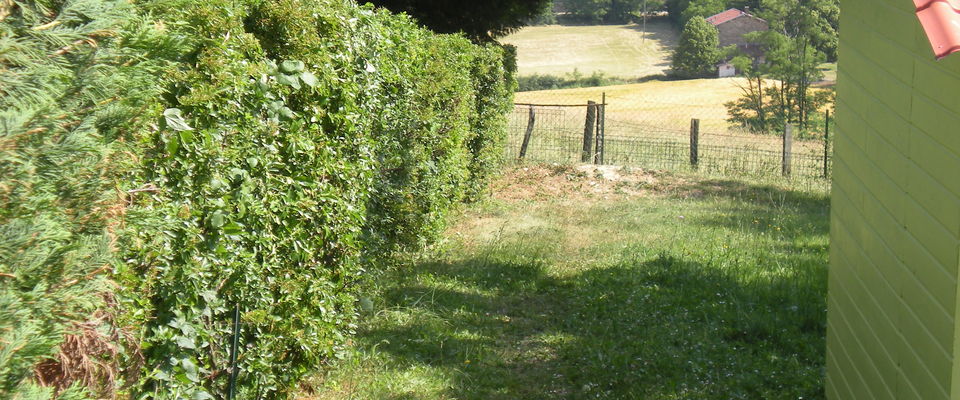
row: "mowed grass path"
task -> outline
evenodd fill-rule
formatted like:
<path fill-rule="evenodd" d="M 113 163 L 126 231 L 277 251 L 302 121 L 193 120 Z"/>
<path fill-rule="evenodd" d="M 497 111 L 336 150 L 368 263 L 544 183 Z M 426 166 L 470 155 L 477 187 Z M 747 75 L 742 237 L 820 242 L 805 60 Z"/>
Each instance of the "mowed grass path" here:
<path fill-rule="evenodd" d="M 679 32 L 665 19 L 654 19 L 647 22 L 645 36 L 640 25 L 600 25 L 574 26 L 556 25 L 527 27 L 502 39 L 502 42 L 515 45 L 518 49 L 518 69 L 520 75 L 544 74 L 561 75 L 578 71 L 587 75 L 596 72 L 602 72 L 609 76 L 632 78 L 660 74 L 669 69 L 672 50 L 678 42 Z"/>
<path fill-rule="evenodd" d="M 789 188 L 776 184 L 653 173 L 532 166 L 513 170 L 497 185 L 494 199 L 465 213 L 436 253 L 380 276 L 373 307 L 356 338 L 356 353 L 313 381 L 314 389 L 302 398 L 309 399 L 823 399 L 826 272 L 828 240 L 828 196 L 824 187 Z"/>

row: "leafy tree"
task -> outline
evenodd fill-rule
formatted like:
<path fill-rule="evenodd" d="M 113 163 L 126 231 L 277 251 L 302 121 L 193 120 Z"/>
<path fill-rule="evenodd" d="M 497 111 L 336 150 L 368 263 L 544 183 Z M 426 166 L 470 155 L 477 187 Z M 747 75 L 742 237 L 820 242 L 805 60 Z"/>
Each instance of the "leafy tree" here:
<path fill-rule="evenodd" d="M 790 38 L 775 31 L 748 33 L 750 40 L 762 44 L 766 54 L 766 62 L 755 66 L 752 58 L 745 56 L 734 57 L 733 61 L 741 73 L 748 78 L 748 84 L 742 87 L 743 93 L 740 99 L 726 104 L 730 116 L 729 120 L 756 132 L 777 132 L 787 122 L 798 124 L 802 131 L 810 127 L 810 119 L 817 116 L 820 110 L 831 101 L 830 92 L 822 90 L 810 91 L 810 83 L 819 80 L 822 76 L 817 67 L 823 60 L 824 56 L 805 42 L 804 38 Z"/>
<path fill-rule="evenodd" d="M 764 78 L 763 65 L 755 66 L 751 57 L 741 55 L 733 58 L 731 62 L 746 80 L 746 85 L 740 85 L 743 95 L 736 100 L 725 104 L 729 115 L 728 121 L 741 125 L 753 132 L 767 132 L 775 124 L 770 122 L 768 102 L 764 97 L 765 86 L 766 82 Z"/>
<path fill-rule="evenodd" d="M 723 0 L 692 0 L 685 10 L 681 14 L 681 23 L 685 25 L 686 22 L 696 17 L 706 18 L 724 11 L 726 6 Z"/>
<path fill-rule="evenodd" d="M 662 1 L 645 0 L 610 0 L 608 10 L 605 21 L 609 23 L 623 23 L 630 22 L 634 16 L 639 15 L 643 10 L 645 6 L 648 11 L 657 9 L 662 6 Z"/>
<path fill-rule="evenodd" d="M 608 1 L 602 0 L 568 0 L 564 3 L 567 10 L 573 18 L 578 21 L 590 23 L 599 23 L 604 19 L 608 11 Z"/>
<path fill-rule="evenodd" d="M 557 17 L 556 13 L 554 9 L 554 0 L 547 0 L 547 6 L 543 9 L 541 13 L 537 14 L 528 21 L 527 20 L 527 25 L 548 25 L 557 23 Z"/>
<path fill-rule="evenodd" d="M 681 23 L 681 18 L 682 14 L 690 4 L 690 0 L 666 0 L 666 7 L 668 14 L 670 18 L 673 22 L 679 26 L 683 26 Z"/>
<path fill-rule="evenodd" d="M 425 26 L 436 32 L 443 33 L 454 33 L 461 32 L 473 40 L 479 42 L 488 42 L 507 34 L 527 24 L 530 20 L 544 12 L 551 4 L 551 0 L 480 0 L 472 1 L 450 0 L 368 0 L 371 4 L 389 9 L 394 12 L 404 12 L 412 16 Z"/>
<path fill-rule="evenodd" d="M 696 78 L 710 76 L 714 71 L 716 65 L 720 58 L 719 41 L 717 29 L 702 17 L 696 17 L 687 22 L 681 34 L 678 46 L 673 56 L 672 63 L 673 73 L 677 76 L 685 78 Z"/>
<path fill-rule="evenodd" d="M 764 0 L 762 4 L 762 10 L 757 14 L 770 23 L 770 29 L 791 38 L 804 37 L 808 44 L 824 54 L 827 60 L 833 61 L 837 60 L 837 55 L 839 20 L 839 0 Z"/>
<path fill-rule="evenodd" d="M 665 4 L 665 0 L 568 0 L 563 3 L 568 11 L 573 17 L 573 19 L 585 22 L 600 23 L 598 22 L 613 23 L 626 23 L 637 19 L 645 9 L 649 12 L 663 9 Z"/>

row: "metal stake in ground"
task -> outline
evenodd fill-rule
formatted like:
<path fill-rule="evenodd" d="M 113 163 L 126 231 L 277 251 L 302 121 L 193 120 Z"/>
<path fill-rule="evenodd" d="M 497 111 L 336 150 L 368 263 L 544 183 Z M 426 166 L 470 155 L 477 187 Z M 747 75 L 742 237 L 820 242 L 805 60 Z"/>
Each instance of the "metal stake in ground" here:
<path fill-rule="evenodd" d="M 233 321 L 233 332 L 230 359 L 230 371 L 228 393 L 228 399 L 233 400 L 235 397 L 235 392 L 237 375 L 238 371 L 236 363 L 237 363 L 237 356 L 239 335 L 240 315 L 239 305 L 235 306 Z"/>
<path fill-rule="evenodd" d="M 699 127 L 700 123 L 699 119 L 691 119 L 690 136 L 690 163 L 693 168 L 697 170 L 699 158 L 699 153 L 698 149 L 699 145 Z"/>
<path fill-rule="evenodd" d="M 596 122 L 596 110 L 597 112 L 596 102 L 592 101 L 588 101 L 587 112 L 584 131 L 583 142 L 583 147 L 582 151 L 581 162 L 586 163 L 592 162 L 593 158 L 593 148 L 594 130 Z"/>

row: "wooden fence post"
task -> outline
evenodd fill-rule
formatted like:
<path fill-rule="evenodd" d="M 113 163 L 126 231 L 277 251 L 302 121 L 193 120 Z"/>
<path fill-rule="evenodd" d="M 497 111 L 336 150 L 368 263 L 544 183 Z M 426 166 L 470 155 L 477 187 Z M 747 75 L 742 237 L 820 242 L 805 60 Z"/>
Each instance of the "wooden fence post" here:
<path fill-rule="evenodd" d="M 791 175 L 792 169 L 792 153 L 793 131 L 793 126 L 788 123 L 785 126 L 783 137 L 783 143 L 782 172 L 783 176 L 788 177 Z"/>
<path fill-rule="evenodd" d="M 592 162 L 593 158 L 594 130 L 596 123 L 597 116 L 596 113 L 596 102 L 592 101 L 588 101 L 587 112 L 584 131 L 581 162 L 587 163 Z"/>
<path fill-rule="evenodd" d="M 690 163 L 693 168 L 696 169 L 698 168 L 699 156 L 699 127 L 700 123 L 699 119 L 691 119 L 690 132 Z"/>
<path fill-rule="evenodd" d="M 534 106 L 530 105 L 529 108 L 529 115 L 528 124 L 525 133 L 520 151 L 519 158 L 524 159 L 530 142 L 535 123 L 535 111 Z"/>
<path fill-rule="evenodd" d="M 605 163 L 604 159 L 605 151 L 605 118 L 606 96 L 605 91 L 602 95 L 602 99 L 601 104 L 597 106 L 597 127 L 595 157 L 595 164 L 603 165 Z"/>
<path fill-rule="evenodd" d="M 829 140 L 830 118 L 830 111 L 827 109 L 825 119 L 825 130 L 824 143 L 823 166 L 823 176 L 825 179 L 829 179 Z"/>

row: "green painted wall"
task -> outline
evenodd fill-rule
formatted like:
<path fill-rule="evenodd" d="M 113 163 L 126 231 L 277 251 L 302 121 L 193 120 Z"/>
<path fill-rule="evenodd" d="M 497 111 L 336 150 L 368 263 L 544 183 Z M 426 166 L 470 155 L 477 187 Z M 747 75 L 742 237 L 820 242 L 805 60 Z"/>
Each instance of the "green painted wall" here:
<path fill-rule="evenodd" d="M 957 324 L 957 284 L 960 229 L 960 53 L 937 63 L 915 14 L 912 0 L 842 0 L 837 116 L 838 128 L 831 223 L 831 265 L 829 286 L 826 390 L 829 399 L 960 399 L 960 331 Z"/>

